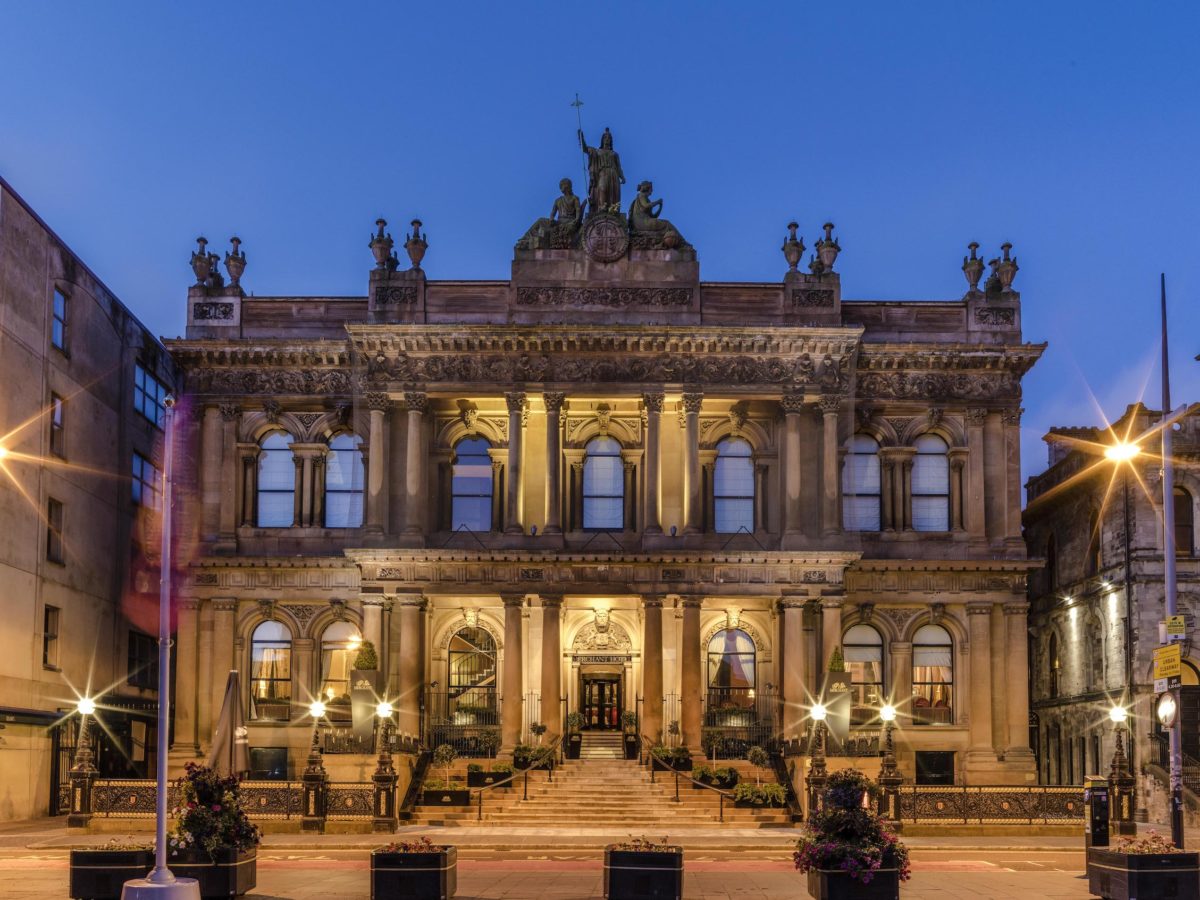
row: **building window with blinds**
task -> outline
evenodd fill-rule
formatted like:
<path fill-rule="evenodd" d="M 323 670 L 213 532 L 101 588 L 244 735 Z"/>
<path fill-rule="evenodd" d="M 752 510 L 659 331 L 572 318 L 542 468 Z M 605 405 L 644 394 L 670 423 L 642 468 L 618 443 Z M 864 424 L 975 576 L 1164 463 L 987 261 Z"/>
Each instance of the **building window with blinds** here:
<path fill-rule="evenodd" d="M 947 444 L 940 436 L 927 434 L 918 438 L 915 443 L 916 452 L 912 469 L 912 524 L 915 531 L 941 532 L 948 531 L 950 527 L 949 480 L 950 476 Z"/>
<path fill-rule="evenodd" d="M 343 621 L 335 621 L 326 628 L 321 638 L 321 657 L 319 698 L 326 703 L 328 719 L 335 722 L 349 722 L 351 718 L 350 674 L 362 642 L 361 634 L 353 624 Z"/>
<path fill-rule="evenodd" d="M 877 719 L 879 710 L 884 703 L 883 643 L 879 632 L 870 625 L 861 624 L 850 627 L 843 639 L 843 650 L 845 665 L 850 675 L 852 694 L 851 725 L 864 725 Z"/>
<path fill-rule="evenodd" d="M 930 624 L 918 629 L 913 639 L 912 676 L 913 694 L 912 712 L 914 725 L 944 725 L 953 723 L 952 693 L 954 677 L 952 640 L 948 631 L 941 626 Z"/>
<path fill-rule="evenodd" d="M 331 528 L 359 528 L 363 522 L 363 496 L 364 466 L 358 438 L 354 434 L 342 433 L 330 440 L 325 469 L 325 526 Z"/>
<path fill-rule="evenodd" d="M 257 496 L 257 526 L 262 527 L 289 527 L 295 522 L 295 492 L 296 468 L 290 446 L 294 438 L 286 432 L 272 432 L 262 441 L 258 461 Z"/>
<path fill-rule="evenodd" d="M 714 513 L 714 530 L 718 533 L 754 532 L 754 468 L 751 445 L 746 440 L 739 438 L 728 438 L 718 443 L 713 479 Z"/>
<path fill-rule="evenodd" d="M 462 439 L 455 445 L 451 487 L 452 499 L 451 526 L 453 530 L 466 529 L 473 532 L 489 532 L 492 526 L 493 486 L 493 471 L 490 453 L 491 445 L 485 438 L 475 437 Z"/>
<path fill-rule="evenodd" d="M 747 632 L 738 628 L 725 628 L 713 635 L 707 647 L 708 673 L 708 710 L 713 711 L 733 708 L 742 709 L 753 709 L 755 704 L 756 670 L 756 648 L 753 640 Z"/>
<path fill-rule="evenodd" d="M 624 470 L 620 443 L 611 437 L 597 437 L 586 444 L 583 477 L 583 528 L 594 530 L 624 530 Z"/>
<path fill-rule="evenodd" d="M 852 439 L 843 470 L 843 517 L 845 530 L 871 532 L 881 530 L 881 478 L 878 442 L 871 435 L 859 434 Z"/>
<path fill-rule="evenodd" d="M 282 623 L 275 621 L 265 621 L 256 627 L 252 635 L 250 669 L 250 719 L 262 721 L 287 721 L 290 717 L 291 693 L 291 660 L 292 644 L 290 631 Z"/>

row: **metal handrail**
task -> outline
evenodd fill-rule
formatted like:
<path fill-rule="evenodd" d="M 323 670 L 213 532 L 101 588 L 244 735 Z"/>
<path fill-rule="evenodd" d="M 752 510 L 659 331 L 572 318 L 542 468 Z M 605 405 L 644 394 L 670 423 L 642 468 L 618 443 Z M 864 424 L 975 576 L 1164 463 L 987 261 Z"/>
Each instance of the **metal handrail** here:
<path fill-rule="evenodd" d="M 483 816 L 483 796 L 485 792 L 500 787 L 513 781 L 519 774 L 523 774 L 523 793 L 522 800 L 528 800 L 528 772 L 546 762 L 550 763 L 548 781 L 553 782 L 553 772 L 556 753 L 558 749 L 557 742 L 561 739 L 561 735 L 553 735 L 547 740 L 545 745 L 538 754 L 530 758 L 530 765 L 520 770 L 515 769 L 508 777 L 489 785 L 474 789 L 478 794 L 478 820 L 481 821 Z"/>
<path fill-rule="evenodd" d="M 648 756 L 652 783 L 656 783 L 654 763 L 658 762 L 674 774 L 675 778 L 675 802 L 681 802 L 679 786 L 679 778 L 681 774 L 688 780 L 704 789 L 715 792 L 719 798 L 719 821 L 724 823 L 724 803 L 726 798 L 732 796 L 729 792 L 724 791 L 695 778 L 688 771 L 675 769 L 671 764 L 654 756 L 652 750 L 654 743 L 644 733 L 640 735 L 642 742 L 648 746 Z"/>
<path fill-rule="evenodd" d="M 421 750 L 414 762 L 413 774 L 398 810 L 398 818 L 407 820 L 412 818 L 415 806 L 420 793 L 420 789 L 428 772 L 432 757 L 432 752 L 428 750 Z"/>

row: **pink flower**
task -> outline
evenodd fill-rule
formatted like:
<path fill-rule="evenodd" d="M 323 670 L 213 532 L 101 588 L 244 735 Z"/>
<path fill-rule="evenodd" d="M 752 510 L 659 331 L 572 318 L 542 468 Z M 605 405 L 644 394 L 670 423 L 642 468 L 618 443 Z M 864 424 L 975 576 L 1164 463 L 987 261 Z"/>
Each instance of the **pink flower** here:
<path fill-rule="evenodd" d="M 213 804 L 211 808 L 212 808 L 212 811 L 216 812 L 220 812 L 222 807 L 218 804 Z"/>

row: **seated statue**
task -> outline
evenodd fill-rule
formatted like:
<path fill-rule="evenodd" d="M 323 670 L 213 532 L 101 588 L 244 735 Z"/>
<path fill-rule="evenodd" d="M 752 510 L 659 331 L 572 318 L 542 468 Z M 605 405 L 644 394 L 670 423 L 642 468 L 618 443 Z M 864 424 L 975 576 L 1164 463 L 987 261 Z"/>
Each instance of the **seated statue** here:
<path fill-rule="evenodd" d="M 558 183 L 563 195 L 555 200 L 549 218 L 540 218 L 534 223 L 516 244 L 516 249 L 570 249 L 576 245 L 582 218 L 582 205 L 579 199 L 573 192 L 573 186 L 570 178 L 564 178 Z"/>
<path fill-rule="evenodd" d="M 660 217 L 663 199 L 651 200 L 650 195 L 653 189 L 652 181 L 643 181 L 638 185 L 637 194 L 630 207 L 629 218 L 631 233 L 631 245 L 637 249 L 677 249 L 690 247 L 670 221 Z"/>

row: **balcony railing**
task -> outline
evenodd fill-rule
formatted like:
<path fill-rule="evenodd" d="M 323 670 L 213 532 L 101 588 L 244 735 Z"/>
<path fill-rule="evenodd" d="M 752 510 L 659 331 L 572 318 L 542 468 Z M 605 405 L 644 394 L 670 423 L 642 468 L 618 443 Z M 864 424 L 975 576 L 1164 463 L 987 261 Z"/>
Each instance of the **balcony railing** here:
<path fill-rule="evenodd" d="M 775 691 L 759 691 L 749 688 L 710 687 L 707 693 L 704 714 L 704 732 L 701 739 L 707 754 L 720 758 L 742 757 L 751 746 L 772 747 L 777 742 L 780 725 L 780 698 Z"/>
<path fill-rule="evenodd" d="M 425 746 L 432 748 L 444 743 L 452 746 L 460 756 L 479 757 L 492 755 L 498 742 L 500 717 L 499 697 L 494 689 L 477 687 L 457 693 L 458 688 L 445 692 L 431 692 L 426 695 L 425 720 Z"/>

